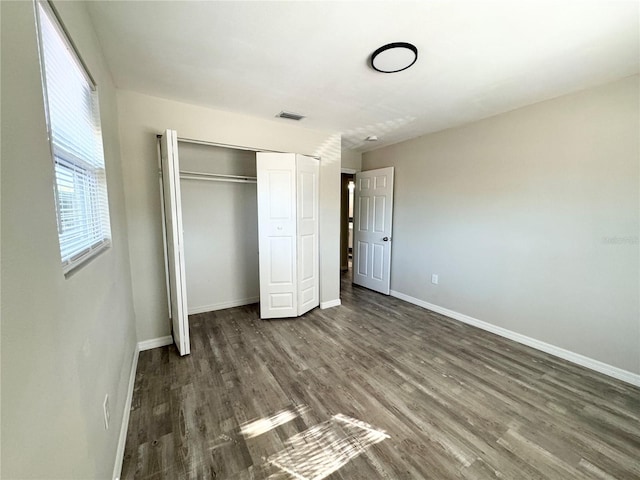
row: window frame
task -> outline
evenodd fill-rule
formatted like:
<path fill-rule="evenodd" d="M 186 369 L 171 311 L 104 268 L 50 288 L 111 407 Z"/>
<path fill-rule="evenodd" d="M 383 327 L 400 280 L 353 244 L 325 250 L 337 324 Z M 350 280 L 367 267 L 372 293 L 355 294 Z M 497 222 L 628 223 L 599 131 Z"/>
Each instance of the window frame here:
<path fill-rule="evenodd" d="M 63 23 L 54 5 L 48 0 L 34 0 L 34 4 L 41 76 L 46 124 L 53 170 L 53 187 L 59 248 L 63 274 L 67 277 L 111 247 L 112 243 L 111 226 L 106 169 L 104 154 L 104 139 L 102 131 L 97 85 Z M 76 64 L 92 94 L 91 112 L 93 117 L 92 127 L 97 127 L 99 131 L 101 158 L 101 165 L 93 163 L 94 158 L 85 159 L 68 150 L 54 140 L 54 132 L 51 117 L 45 58 L 44 38 L 42 27 L 43 22 L 42 15 L 46 15 L 70 55 L 70 60 Z M 74 178 L 80 170 L 86 178 L 95 185 L 96 193 L 78 193 L 76 198 L 83 196 L 82 206 L 83 210 L 93 209 L 92 215 L 83 215 L 86 221 L 83 228 L 88 231 L 101 223 L 101 235 L 95 236 L 98 240 L 84 243 L 81 249 L 71 255 L 63 256 L 63 246 L 64 222 L 62 211 L 63 198 L 59 186 L 58 168 L 68 168 Z M 66 247 L 71 243 L 67 238 Z"/>

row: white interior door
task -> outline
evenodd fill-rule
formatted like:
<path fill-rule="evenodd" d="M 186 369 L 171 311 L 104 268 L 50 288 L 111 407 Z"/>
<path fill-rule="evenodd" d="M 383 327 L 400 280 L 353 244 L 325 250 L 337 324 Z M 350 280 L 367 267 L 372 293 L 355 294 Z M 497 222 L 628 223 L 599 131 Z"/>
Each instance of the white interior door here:
<path fill-rule="evenodd" d="M 170 306 L 170 314 L 172 321 L 173 338 L 180 355 L 186 355 L 190 353 L 189 327 L 188 323 L 185 268 L 181 204 L 177 132 L 173 130 L 167 130 L 161 138 L 161 156 L 162 186 L 161 193 L 163 198 L 164 216 L 165 243 Z"/>
<path fill-rule="evenodd" d="M 301 315 L 319 305 L 319 276 L 318 231 L 319 227 L 318 216 L 319 212 L 318 201 L 319 173 L 319 161 L 314 158 L 302 155 L 296 155 L 297 182 L 296 186 L 297 196 L 297 265 L 298 289 L 298 303 L 297 314 Z"/>
<path fill-rule="evenodd" d="M 388 295 L 390 291 L 390 276 L 393 200 L 393 185 L 394 171 L 393 167 L 378 169 L 356 173 L 354 200 L 354 245 L 353 283 Z"/>
<path fill-rule="evenodd" d="M 298 315 L 298 299 L 296 259 L 297 255 L 296 208 L 296 154 L 280 153 L 267 153 L 259 152 L 256 157 L 257 171 L 258 222 L 259 236 L 260 315 L 262 319 L 275 318 L 294 317 Z"/>

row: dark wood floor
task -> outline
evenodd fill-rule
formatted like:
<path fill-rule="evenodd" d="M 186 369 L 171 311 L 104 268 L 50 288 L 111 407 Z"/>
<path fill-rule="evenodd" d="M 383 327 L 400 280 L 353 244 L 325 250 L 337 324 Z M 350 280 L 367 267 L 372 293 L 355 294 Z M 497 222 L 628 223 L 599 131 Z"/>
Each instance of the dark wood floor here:
<path fill-rule="evenodd" d="M 293 463 L 317 462 L 335 479 L 640 479 L 640 389 L 390 297 L 377 294 L 343 282 L 342 306 L 325 310 L 316 309 L 298 320 L 259 321 L 257 305 L 191 316 L 192 355 L 180 359 L 173 346 L 140 353 L 123 468 L 122 478 L 311 479 L 295 467 L 285 468 L 275 460 L 284 454 Z M 271 417 L 284 410 L 293 419 L 279 426 L 277 420 L 259 422 L 268 431 L 253 437 L 245 433 L 249 421 Z M 365 443 L 357 432 L 378 435 L 377 429 L 389 436 Z M 346 429 L 338 414 L 367 423 Z M 292 451 L 302 445 L 307 449 Z"/>

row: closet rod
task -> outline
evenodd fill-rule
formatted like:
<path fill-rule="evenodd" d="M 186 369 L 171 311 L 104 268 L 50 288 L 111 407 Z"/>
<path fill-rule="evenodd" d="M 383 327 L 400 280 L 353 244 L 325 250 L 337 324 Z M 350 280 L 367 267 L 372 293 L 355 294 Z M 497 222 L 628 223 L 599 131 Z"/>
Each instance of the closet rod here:
<path fill-rule="evenodd" d="M 200 172 L 190 171 L 180 171 L 180 179 L 201 180 L 220 181 L 224 181 L 240 183 L 254 183 L 258 180 L 256 177 L 241 175 L 235 175 L 211 173 Z"/>
<path fill-rule="evenodd" d="M 244 179 L 240 178 L 222 178 L 210 177 L 195 175 L 180 175 L 180 180 L 199 180 L 219 182 L 237 183 L 241 183 L 256 184 L 258 180 L 252 179 L 254 180 L 248 178 Z"/>
<path fill-rule="evenodd" d="M 212 177 L 228 179 L 236 179 L 255 180 L 258 178 L 254 176 L 240 175 L 222 174 L 206 172 L 186 171 L 180 170 L 180 175 L 198 176 L 207 177 Z"/>
<path fill-rule="evenodd" d="M 257 183 L 257 177 L 236 175 L 230 175 L 210 173 L 189 171 L 179 171 L 180 179 L 191 180 L 202 180 L 224 182 L 247 183 Z M 163 172 L 159 169 L 158 173 L 161 177 Z"/>

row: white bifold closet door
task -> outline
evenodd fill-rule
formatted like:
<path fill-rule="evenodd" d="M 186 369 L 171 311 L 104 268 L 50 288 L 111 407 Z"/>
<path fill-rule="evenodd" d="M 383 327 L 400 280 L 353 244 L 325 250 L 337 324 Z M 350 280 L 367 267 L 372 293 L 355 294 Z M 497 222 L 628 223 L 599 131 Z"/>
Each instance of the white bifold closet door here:
<path fill-rule="evenodd" d="M 319 161 L 314 158 L 292 153 L 274 153 L 258 152 L 257 157 L 257 179 L 260 291 L 260 317 L 264 319 L 294 317 L 301 315 L 319 305 L 318 202 L 319 172 Z"/>
<path fill-rule="evenodd" d="M 163 223 L 166 263 L 166 268 L 170 315 L 172 323 L 172 332 L 174 341 L 180 355 L 186 355 L 190 353 L 190 346 L 187 304 L 183 233 L 181 203 L 179 165 L 177 135 L 176 130 L 166 130 L 160 139 L 162 180 L 161 187 L 162 204 L 164 212 Z"/>

